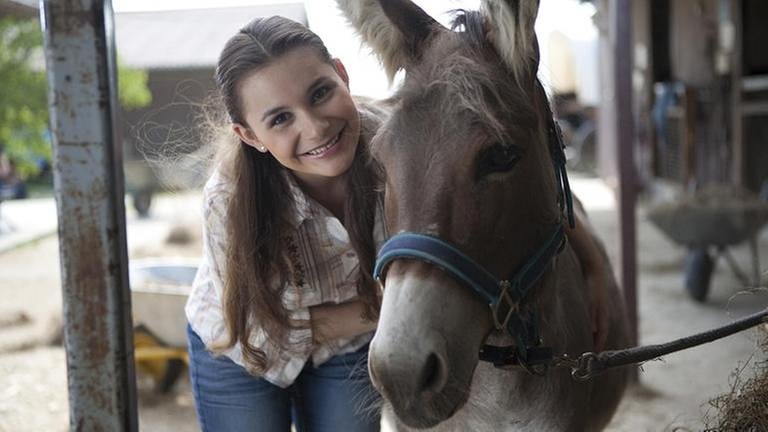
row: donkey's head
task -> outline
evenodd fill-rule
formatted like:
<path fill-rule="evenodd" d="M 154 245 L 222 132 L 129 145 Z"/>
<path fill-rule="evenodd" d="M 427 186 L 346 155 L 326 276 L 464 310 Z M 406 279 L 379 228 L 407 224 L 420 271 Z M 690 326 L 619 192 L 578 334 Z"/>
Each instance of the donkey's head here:
<path fill-rule="evenodd" d="M 430 234 L 452 243 L 498 278 L 508 278 L 550 234 L 550 228 L 561 220 L 556 197 L 556 183 L 547 141 L 548 112 L 546 97 L 537 79 L 538 49 L 534 29 L 538 0 L 487 0 L 481 12 L 458 12 L 452 30 L 445 29 L 409 0 L 338 0 L 342 8 L 368 44 L 376 50 L 390 75 L 402 67 L 407 72 L 393 114 L 374 139 L 371 151 L 386 171 L 385 210 L 390 233 L 406 231 Z M 494 326 L 489 307 L 448 274 L 434 266 L 415 260 L 396 260 L 388 266 L 379 327 L 371 346 L 369 368 L 374 383 L 404 423 L 417 427 L 430 427 L 448 418 L 466 402 L 480 346 Z"/>

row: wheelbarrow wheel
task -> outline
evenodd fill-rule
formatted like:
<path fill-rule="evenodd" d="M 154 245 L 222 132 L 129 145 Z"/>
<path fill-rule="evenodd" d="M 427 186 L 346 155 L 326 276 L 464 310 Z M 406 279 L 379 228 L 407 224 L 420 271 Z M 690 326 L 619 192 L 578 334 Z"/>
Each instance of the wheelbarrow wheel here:
<path fill-rule="evenodd" d="M 185 366 L 185 362 L 179 359 L 171 359 L 166 362 L 165 371 L 160 380 L 156 384 L 156 390 L 161 393 L 168 393 L 172 388 L 184 371 Z"/>
<path fill-rule="evenodd" d="M 685 272 L 685 287 L 692 299 L 701 302 L 705 302 L 708 296 L 711 278 L 714 268 L 714 261 L 706 249 L 694 249 L 689 251 L 686 261 Z"/>
<path fill-rule="evenodd" d="M 156 391 L 160 393 L 166 393 L 170 391 L 183 372 L 186 364 L 182 358 L 185 354 L 185 350 L 180 350 L 169 347 L 157 337 L 149 329 L 142 325 L 139 325 L 134 328 L 134 345 L 137 370 L 150 376 L 154 382 Z"/>
<path fill-rule="evenodd" d="M 148 217 L 152 201 L 152 191 L 137 191 L 132 194 L 132 199 L 134 208 L 140 217 L 144 218 Z"/>

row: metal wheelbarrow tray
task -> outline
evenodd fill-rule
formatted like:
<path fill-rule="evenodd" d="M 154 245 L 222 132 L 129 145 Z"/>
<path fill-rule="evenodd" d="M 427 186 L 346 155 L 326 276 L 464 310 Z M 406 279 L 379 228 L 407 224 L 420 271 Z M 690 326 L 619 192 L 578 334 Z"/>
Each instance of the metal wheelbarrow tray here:
<path fill-rule="evenodd" d="M 690 196 L 685 197 L 677 202 L 659 205 L 649 210 L 648 216 L 651 222 L 665 234 L 672 241 L 689 249 L 685 270 L 686 288 L 694 299 L 700 301 L 706 300 L 709 288 L 709 283 L 716 259 L 720 256 L 724 256 L 735 275 L 746 286 L 756 286 L 760 284 L 760 267 L 757 243 L 758 233 L 768 221 L 768 203 L 747 191 L 727 186 L 710 186 Z M 753 272 L 751 279 L 741 270 L 727 248 L 743 243 L 748 241 L 752 256 Z M 714 251 L 714 258 L 710 255 L 710 251 Z"/>
<path fill-rule="evenodd" d="M 185 306 L 197 268 L 197 262 L 183 259 L 139 259 L 130 261 L 130 274 L 132 309 L 134 328 L 134 346 L 137 369 L 153 378 L 157 391 L 168 392 L 188 364 Z"/>

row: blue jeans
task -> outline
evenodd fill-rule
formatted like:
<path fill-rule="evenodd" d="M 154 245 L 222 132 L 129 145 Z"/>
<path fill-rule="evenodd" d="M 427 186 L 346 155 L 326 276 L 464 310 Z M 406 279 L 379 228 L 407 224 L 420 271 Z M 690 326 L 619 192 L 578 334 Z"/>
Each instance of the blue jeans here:
<path fill-rule="evenodd" d="M 289 432 L 292 421 L 298 432 L 324 432 L 328 431 L 363 432 L 378 432 L 380 427 L 380 417 L 378 409 L 378 397 L 369 380 L 366 367 L 368 345 L 355 352 L 334 357 L 317 367 L 308 363 L 291 386 L 284 389 L 261 378 L 250 375 L 245 369 L 224 356 L 214 356 L 207 350 L 197 334 L 187 325 L 190 359 L 190 374 L 197 415 L 203 432 L 252 431 Z"/>

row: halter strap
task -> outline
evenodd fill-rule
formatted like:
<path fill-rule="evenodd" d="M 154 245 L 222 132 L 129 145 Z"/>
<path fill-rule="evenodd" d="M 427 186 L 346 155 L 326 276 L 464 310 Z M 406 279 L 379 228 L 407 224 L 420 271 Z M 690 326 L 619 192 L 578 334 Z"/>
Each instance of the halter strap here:
<path fill-rule="evenodd" d="M 560 210 L 566 214 L 568 223 L 571 228 L 575 228 L 575 221 L 573 209 L 573 198 L 567 173 L 566 166 L 565 145 L 563 140 L 562 131 L 558 123 L 551 115 L 550 109 L 550 118 L 552 118 L 549 129 L 549 136 L 550 152 L 555 169 L 555 173 L 559 196 L 558 203 Z"/>
<path fill-rule="evenodd" d="M 533 286 L 541 277 L 554 256 L 558 253 L 565 241 L 563 225 L 557 224 L 547 239 L 514 274 L 510 279 L 499 280 L 471 258 L 449 243 L 437 237 L 416 233 L 406 232 L 395 235 L 384 244 L 379 252 L 373 274 L 376 280 L 383 282 L 383 275 L 388 265 L 393 261 L 399 259 L 411 259 L 420 260 L 440 268 L 456 280 L 469 286 L 477 296 L 491 307 L 495 326 L 498 330 L 505 331 L 516 340 L 515 349 L 520 363 L 524 363 L 528 357 L 528 350 L 540 344 L 540 340 L 535 317 L 520 310 L 519 304 Z"/>

